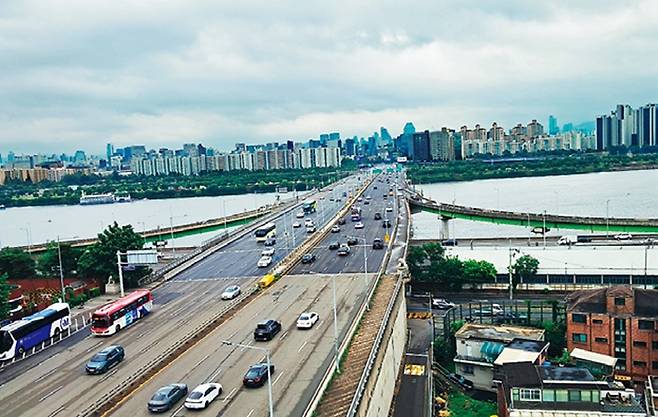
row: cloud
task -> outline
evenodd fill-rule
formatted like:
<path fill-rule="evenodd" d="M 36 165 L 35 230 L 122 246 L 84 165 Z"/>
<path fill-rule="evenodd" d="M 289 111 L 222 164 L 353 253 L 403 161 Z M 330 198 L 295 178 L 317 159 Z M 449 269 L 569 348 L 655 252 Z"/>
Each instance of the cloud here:
<path fill-rule="evenodd" d="M 196 140 L 227 150 L 237 141 L 263 142 L 288 139 L 305 140 L 326 131 L 340 131 L 343 136 L 366 135 L 384 125 L 395 135 L 409 119 L 420 129 L 497 121 L 506 126 L 555 114 L 561 122 L 590 120 L 622 101 L 637 106 L 657 98 L 658 3 L 651 0 L 623 1 L 597 0 L 548 2 L 451 0 L 298 2 L 226 1 L 145 1 L 29 0 L 0 6 L 0 126 L 0 151 L 58 152 L 81 148 L 100 153 L 108 139 L 119 146 L 139 142 L 156 148 Z"/>

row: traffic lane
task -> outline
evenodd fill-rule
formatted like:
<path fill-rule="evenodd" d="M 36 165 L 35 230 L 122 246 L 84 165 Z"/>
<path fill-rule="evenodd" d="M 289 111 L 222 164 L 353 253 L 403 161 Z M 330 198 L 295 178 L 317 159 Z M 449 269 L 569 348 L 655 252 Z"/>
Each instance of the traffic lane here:
<path fill-rule="evenodd" d="M 123 416 L 148 415 L 146 404 L 151 395 L 161 386 L 174 382 L 186 382 L 190 391 L 198 384 L 212 380 L 223 384 L 224 392 L 202 415 L 217 415 L 219 410 L 224 415 L 232 415 L 233 410 L 239 410 L 246 415 L 250 409 L 267 410 L 267 388 L 257 389 L 242 388 L 242 377 L 250 365 L 264 359 L 264 353 L 239 347 L 221 345 L 222 339 L 272 349 L 272 363 L 276 366 L 273 377 L 274 397 L 292 394 L 280 388 L 288 378 L 294 378 L 295 368 L 311 359 L 307 355 L 331 354 L 333 347 L 333 323 L 331 281 L 326 277 L 307 277 L 295 278 L 288 276 L 277 284 L 282 288 L 273 287 L 244 308 L 231 320 L 223 324 L 214 332 L 182 356 L 172 365 L 161 372 L 124 403 L 112 415 Z M 365 289 L 347 279 L 339 279 L 337 283 L 337 296 L 339 308 L 339 325 L 345 329 L 354 307 L 351 301 L 360 295 L 365 297 Z M 271 342 L 253 342 L 253 330 L 257 322 L 269 318 L 281 320 L 282 330 Z M 302 311 L 317 311 L 321 319 L 312 329 L 303 331 L 295 328 L 296 319 Z M 167 415 L 182 415 L 181 402 Z"/>
<path fill-rule="evenodd" d="M 405 355 L 405 370 L 407 365 L 414 365 L 424 367 L 422 374 L 418 375 L 403 373 L 401 376 L 401 381 L 395 399 L 393 417 L 426 417 L 428 409 L 427 405 L 428 403 L 428 377 L 427 373 L 431 371 L 428 366 L 428 361 L 426 357 L 420 357 Z"/>
<path fill-rule="evenodd" d="M 134 372 L 138 367 L 160 354 L 192 328 L 191 319 L 205 320 L 211 317 L 215 312 L 219 303 L 218 296 L 198 297 L 204 291 L 213 291 L 217 284 L 213 282 L 199 282 L 180 285 L 180 290 L 187 295 L 177 299 L 161 310 L 155 309 L 153 313 L 116 335 L 105 338 L 89 336 L 72 349 L 63 352 L 6 384 L 0 394 L 4 412 L 10 415 L 49 415 L 57 411 L 64 415 L 76 413 L 101 397 L 103 393 L 108 391 Z M 126 358 L 123 363 L 104 375 L 96 376 L 87 376 L 84 370 L 84 365 L 94 353 L 111 344 L 120 344 L 126 349 Z"/>

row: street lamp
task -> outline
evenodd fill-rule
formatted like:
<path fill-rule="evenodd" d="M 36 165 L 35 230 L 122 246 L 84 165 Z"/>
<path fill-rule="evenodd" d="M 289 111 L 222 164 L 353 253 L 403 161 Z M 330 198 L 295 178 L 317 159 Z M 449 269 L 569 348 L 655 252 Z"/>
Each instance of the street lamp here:
<path fill-rule="evenodd" d="M 267 360 L 268 389 L 269 411 L 269 416 L 274 417 L 272 397 L 272 388 L 271 373 L 270 369 L 271 365 L 270 356 L 270 350 L 264 348 L 232 342 L 224 339 L 221 343 L 228 346 L 233 346 L 265 352 Z"/>
<path fill-rule="evenodd" d="M 543 228 L 542 232 L 543 238 L 543 243 L 544 249 L 546 246 L 546 231 L 547 233 L 546 226 L 546 210 L 544 210 L 543 213 Z"/>
<path fill-rule="evenodd" d="M 20 230 L 24 230 L 26 233 L 26 240 L 28 248 L 28 253 L 32 254 L 31 253 L 31 232 L 29 223 L 28 222 L 27 227 L 23 228 L 20 228 Z"/>
<path fill-rule="evenodd" d="M 334 342 L 335 362 L 336 368 L 338 373 L 340 373 L 339 352 L 338 339 L 337 314 L 337 307 L 336 284 L 336 274 L 331 274 L 332 278 L 333 307 L 334 325 L 333 323 L 334 331 Z M 317 274 L 313 271 L 309 271 L 310 276 Z"/>
<path fill-rule="evenodd" d="M 65 295 L 64 279 L 61 252 L 60 236 L 58 234 L 57 236 L 58 258 L 59 268 L 60 278 L 61 288 L 62 298 L 62 302 L 66 302 Z M 78 239 L 78 235 L 73 237 L 69 239 Z"/>
<path fill-rule="evenodd" d="M 609 204 L 611 200 L 607 198 L 606 203 L 606 239 L 610 238 L 609 237 Z"/>

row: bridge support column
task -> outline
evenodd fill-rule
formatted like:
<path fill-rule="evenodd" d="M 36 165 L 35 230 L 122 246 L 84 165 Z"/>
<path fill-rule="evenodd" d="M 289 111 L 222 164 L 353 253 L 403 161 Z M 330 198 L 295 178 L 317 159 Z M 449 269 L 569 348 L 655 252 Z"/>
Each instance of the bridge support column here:
<path fill-rule="evenodd" d="M 440 228 L 439 235 L 440 240 L 446 240 L 450 238 L 449 227 L 449 223 L 450 217 L 440 216 L 439 219 L 441 222 Z"/>

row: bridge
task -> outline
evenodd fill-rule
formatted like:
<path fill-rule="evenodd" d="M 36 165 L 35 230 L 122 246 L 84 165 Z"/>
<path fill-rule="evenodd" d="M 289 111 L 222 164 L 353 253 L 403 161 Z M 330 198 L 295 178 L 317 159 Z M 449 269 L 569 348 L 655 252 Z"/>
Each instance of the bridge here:
<path fill-rule="evenodd" d="M 505 211 L 443 203 L 426 198 L 417 193 L 407 191 L 407 197 L 413 213 L 423 211 L 438 214 L 444 223 L 442 230 L 442 238 L 447 239 L 447 222 L 451 219 L 461 219 L 536 228 L 543 230 L 554 228 L 580 230 L 592 232 L 598 231 L 613 232 L 625 232 L 654 233 L 658 232 L 658 218 L 643 219 L 633 218 L 605 217 L 557 215 L 546 213 L 528 213 Z"/>
<path fill-rule="evenodd" d="M 221 382 L 224 393 L 198 416 L 229 415 L 259 417 L 268 415 L 268 388 L 248 389 L 242 386 L 242 376 L 252 364 L 263 361 L 266 349 L 276 369 L 271 379 L 274 416 L 377 416 L 390 407 L 404 349 L 406 334 L 406 308 L 403 289 L 404 263 L 411 219 L 406 199 L 392 196 L 381 177 L 357 174 L 321 190 L 315 198 L 327 200 L 322 211 L 306 215 L 319 227 L 313 234 L 291 226 L 300 202 L 277 207 L 217 242 L 178 261 L 174 268 L 142 284 L 153 291 L 154 312 L 110 338 L 92 338 L 86 326 L 44 350 L 31 352 L 0 368 L 0 400 L 7 415 L 55 416 L 149 416 L 146 404 L 157 388 L 175 382 L 186 383 L 190 390 L 202 382 Z M 111 344 L 122 344 L 127 354 L 123 362 L 103 376 L 86 376 L 83 367 L 92 354 Z M 277 224 L 277 240 L 273 265 L 265 269 L 255 266 L 264 248 L 253 239 L 253 229 L 268 221 Z M 282 323 L 282 330 L 272 341 L 253 343 L 253 329 L 258 321 L 274 318 Z M 304 311 L 316 311 L 321 319 L 311 330 L 296 329 L 296 318 Z M 361 204 L 363 229 L 348 221 L 336 229 L 340 219 L 348 217 L 352 204 Z M 353 242 L 348 256 L 338 256 L 329 247 L 331 241 Z M 225 287 L 235 284 L 242 286 L 242 295 L 231 301 L 220 300 Z M 265 272 L 275 274 L 277 280 L 265 289 L 256 285 Z M 168 411 L 168 416 L 184 415 L 181 401 Z M 301 256 L 312 252 L 317 259 L 311 264 L 300 264 Z M 384 249 L 372 248 L 375 237 L 385 241 Z M 392 223 L 390 229 L 376 219 L 376 212 Z M 352 194 L 351 198 L 339 200 L 344 191 Z"/>

